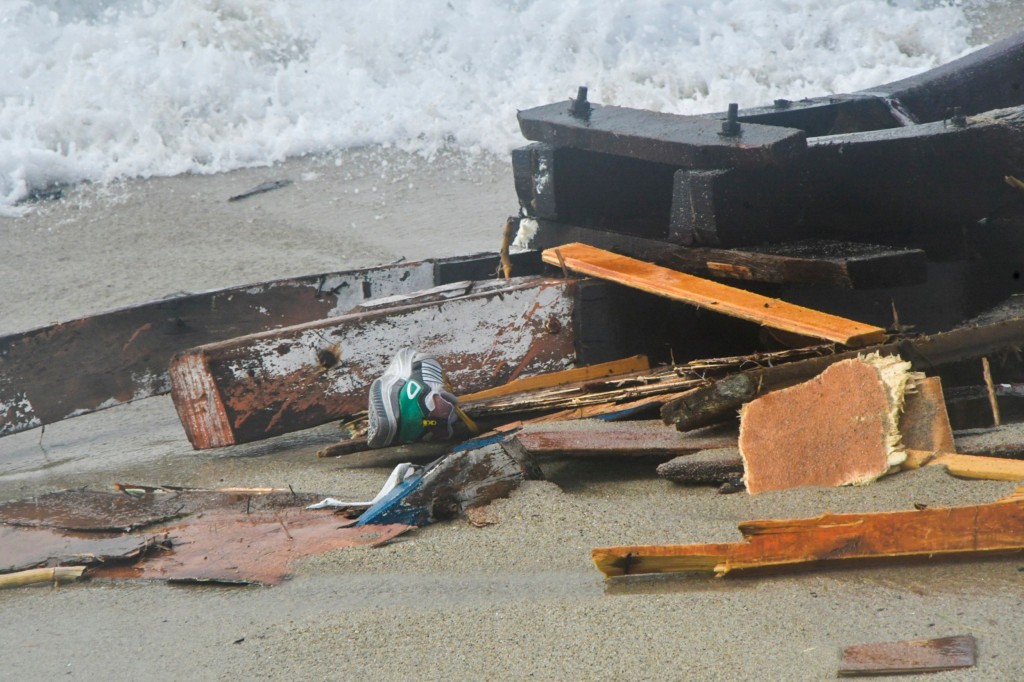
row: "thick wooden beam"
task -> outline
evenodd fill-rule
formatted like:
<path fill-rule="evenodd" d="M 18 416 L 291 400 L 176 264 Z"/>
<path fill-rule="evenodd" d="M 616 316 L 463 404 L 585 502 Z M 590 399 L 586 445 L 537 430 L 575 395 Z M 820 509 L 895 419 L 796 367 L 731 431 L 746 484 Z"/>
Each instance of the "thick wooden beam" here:
<path fill-rule="evenodd" d="M 698 276 L 768 283 L 804 284 L 855 289 L 870 289 L 921 284 L 927 280 L 927 259 L 923 250 L 918 249 L 816 239 L 737 248 L 688 247 L 636 236 L 543 220 L 533 242 L 536 248 L 549 249 L 573 242 L 580 242 Z"/>
<path fill-rule="evenodd" d="M 808 380 L 835 362 L 856 357 L 857 352 L 851 351 L 789 363 L 784 365 L 741 372 L 717 381 L 706 387 L 696 388 L 662 407 L 662 418 L 667 423 L 674 423 L 681 431 L 706 425 L 733 414 L 745 403 L 762 394 Z M 941 365 L 973 358 L 1011 348 L 1015 348 L 1024 343 L 1024 319 L 1015 319 L 988 324 L 962 328 L 943 333 L 866 348 L 860 352 L 878 352 L 884 355 L 898 354 L 911 361 L 914 369 L 920 371 L 930 370 Z"/>
<path fill-rule="evenodd" d="M 0 338 L 0 437 L 143 398 L 170 392 L 168 363 L 174 353 L 203 344 L 337 316 L 375 299 L 483 276 L 493 276 L 499 260 L 496 253 L 399 264 L 291 278 L 180 296 L 85 317 Z M 518 254 L 513 258 L 516 272 L 524 275 L 539 269 L 539 259 L 533 254 Z"/>
<path fill-rule="evenodd" d="M 345 316 L 207 345 L 178 354 L 171 361 L 172 398 L 191 442 L 198 449 L 248 442 L 314 426 L 365 410 L 369 383 L 383 372 L 394 353 L 406 346 L 437 356 L 457 393 L 478 390 L 530 374 L 563 368 L 573 358 L 573 280 L 533 279 L 514 283 L 498 290 L 449 300 Z"/>
<path fill-rule="evenodd" d="M 744 123 L 739 135 L 719 135 L 723 130 L 722 121 L 709 117 L 683 116 L 612 106 L 590 105 L 586 116 L 573 115 L 567 102 L 541 106 L 519 112 L 517 118 L 525 139 L 583 150 L 691 168 L 748 167 L 776 167 L 797 158 L 806 148 L 806 135 L 802 130 Z"/>
<path fill-rule="evenodd" d="M 1024 549 L 1024 499 L 1009 498 L 995 503 L 960 507 L 874 513 L 828 514 L 806 519 L 749 521 L 740 524 L 743 542 L 687 545 L 626 546 L 593 548 L 592 555 L 597 567 L 609 577 L 650 573 L 711 572 L 721 577 L 733 571 L 756 569 L 779 569 L 871 559 L 960 558 L 1005 553 L 1018 553 Z"/>
<path fill-rule="evenodd" d="M 564 262 L 566 267 L 573 271 L 611 281 L 670 299 L 688 303 L 770 327 L 801 335 L 828 340 L 850 346 L 861 346 L 884 341 L 885 330 L 788 303 L 606 251 L 585 244 L 575 243 L 544 251 L 542 257 L 546 263 L 557 265 Z"/>

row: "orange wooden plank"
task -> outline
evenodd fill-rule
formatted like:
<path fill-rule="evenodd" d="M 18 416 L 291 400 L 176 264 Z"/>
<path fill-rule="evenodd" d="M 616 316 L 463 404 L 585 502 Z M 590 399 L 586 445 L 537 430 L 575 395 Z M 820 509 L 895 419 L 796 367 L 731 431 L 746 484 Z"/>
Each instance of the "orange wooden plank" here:
<path fill-rule="evenodd" d="M 476 401 L 544 388 L 554 387 L 581 381 L 590 381 L 615 375 L 646 371 L 651 368 L 647 356 L 637 355 L 631 357 L 593 365 L 537 375 L 512 381 L 500 386 L 461 396 L 460 403 L 467 405 Z"/>
<path fill-rule="evenodd" d="M 960 507 L 859 514 L 826 514 L 808 519 L 750 521 L 739 524 L 745 540 L 735 543 L 605 547 L 593 548 L 592 556 L 598 568 L 608 576 L 656 573 L 706 571 L 721 576 L 734 570 L 794 567 L 802 565 L 854 560 L 947 557 L 1019 552 L 1024 550 L 1024 499 L 1012 496 L 996 503 Z"/>
<path fill-rule="evenodd" d="M 850 346 L 860 346 L 883 342 L 886 335 L 883 329 L 763 296 L 755 293 L 617 254 L 581 243 L 573 243 L 544 251 L 542 257 L 546 263 L 560 266 L 563 262 L 567 269 L 722 313 L 788 332 L 828 340 Z"/>

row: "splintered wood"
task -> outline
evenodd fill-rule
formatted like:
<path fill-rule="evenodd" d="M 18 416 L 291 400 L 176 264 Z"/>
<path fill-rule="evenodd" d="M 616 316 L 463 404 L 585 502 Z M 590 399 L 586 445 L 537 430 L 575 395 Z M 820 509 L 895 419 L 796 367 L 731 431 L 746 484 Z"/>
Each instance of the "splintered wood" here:
<path fill-rule="evenodd" d="M 833 341 L 844 345 L 858 347 L 884 341 L 886 335 L 883 329 L 784 302 L 747 291 L 579 243 L 574 243 L 543 251 L 544 262 L 558 266 L 561 260 L 569 270 L 611 281 L 657 295 L 688 303 L 777 329 L 805 336 Z"/>
<path fill-rule="evenodd" d="M 746 486 L 750 493 L 812 485 L 827 486 L 868 483 L 883 475 L 907 458 L 901 448 L 898 419 L 909 376 L 910 363 L 895 357 L 874 356 L 841 361 L 828 368 L 818 377 L 802 384 L 767 394 L 742 408 L 739 445 L 744 461 Z"/>
<path fill-rule="evenodd" d="M 826 514 L 808 519 L 747 521 L 738 526 L 744 538 L 742 542 L 682 545 L 595 547 L 591 553 L 596 565 L 608 577 L 641 574 L 683 572 L 710 572 L 721 577 L 733 571 L 756 569 L 782 569 L 862 560 L 956 558 L 1019 552 L 1024 550 L 1024 499 L 1017 494 L 995 503 L 959 507 L 856 514 Z"/>

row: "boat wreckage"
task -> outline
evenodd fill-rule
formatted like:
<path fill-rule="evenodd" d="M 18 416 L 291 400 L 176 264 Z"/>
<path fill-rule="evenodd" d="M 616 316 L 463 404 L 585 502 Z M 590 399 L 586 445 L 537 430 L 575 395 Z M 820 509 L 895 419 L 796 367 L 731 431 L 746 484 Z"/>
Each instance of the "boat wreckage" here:
<path fill-rule="evenodd" d="M 464 514 L 485 524 L 487 502 L 542 474 L 537 462 L 549 457 L 645 457 L 661 460 L 660 475 L 685 483 L 713 483 L 728 491 L 865 483 L 896 470 L 943 464 L 955 475 L 1024 480 L 1024 436 L 1011 423 L 1024 418 L 1024 298 L 1024 43 L 1024 33 L 918 76 L 863 91 L 699 116 L 658 113 L 590 103 L 585 86 L 571 99 L 518 112 L 520 127 L 529 144 L 511 154 L 519 211 L 504 227 L 501 252 L 337 272 L 176 297 L 0 338 L 0 437 L 169 391 L 189 440 L 198 451 L 256 441 L 330 422 L 343 422 L 343 439 L 322 453 L 382 465 L 412 462 L 375 501 L 346 510 L 357 526 L 416 526 Z M 365 414 L 368 388 L 403 344 L 437 357 L 477 434 L 463 427 L 451 442 L 406 444 L 368 453 Z M 743 526 L 746 543 L 685 548 L 597 548 L 594 559 L 608 575 L 674 570 L 728 570 L 793 563 L 795 556 L 844 560 L 830 542 L 853 542 L 825 521 L 758 521 Z M 1021 527 L 1019 496 L 978 508 L 920 513 L 922 540 L 891 529 L 911 511 L 874 519 L 857 558 L 1021 551 L 1024 535 L 996 530 Z M 823 400 L 862 427 L 847 434 L 841 418 L 800 446 L 818 459 L 796 463 L 784 445 L 808 434 L 799 421 L 823 419 Z M 1008 434 L 999 448 L 973 447 L 969 429 L 994 425 Z M 813 534 L 814 555 L 798 549 Z"/>

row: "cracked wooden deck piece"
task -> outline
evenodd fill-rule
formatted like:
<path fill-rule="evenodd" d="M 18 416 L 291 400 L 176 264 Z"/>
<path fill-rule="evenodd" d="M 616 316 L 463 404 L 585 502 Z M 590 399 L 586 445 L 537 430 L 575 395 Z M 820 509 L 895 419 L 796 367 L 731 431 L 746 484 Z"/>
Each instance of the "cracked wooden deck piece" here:
<path fill-rule="evenodd" d="M 574 352 L 573 318 L 575 281 L 537 278 L 517 281 L 498 290 L 464 297 L 345 316 L 203 346 L 176 355 L 171 363 L 172 398 L 193 447 L 203 449 L 253 441 L 317 425 L 365 410 L 368 385 L 382 373 L 397 350 L 407 346 L 435 355 L 445 369 L 456 394 L 480 390 L 521 376 L 564 368 Z"/>
<path fill-rule="evenodd" d="M 543 251 L 543 261 L 552 265 L 559 265 L 559 254 L 569 270 L 596 277 L 654 294 L 799 335 L 828 340 L 850 346 L 861 346 L 885 341 L 885 333 L 883 329 L 784 302 L 730 286 L 652 264 L 579 243 L 574 243 Z"/>
<path fill-rule="evenodd" d="M 601 547 L 592 549 L 592 556 L 598 568 L 609 577 L 639 574 L 683 572 L 711 572 L 720 576 L 739 570 L 797 567 L 858 560 L 958 558 L 1024 552 L 1024 499 L 1019 488 L 1013 495 L 995 503 L 958 507 L 872 513 L 828 514 L 806 519 L 747 521 L 739 525 L 744 541 L 734 543 Z"/>
<path fill-rule="evenodd" d="M 745 481 L 750 494 L 802 486 L 832 486 L 867 483 L 883 475 L 907 458 L 900 445 L 898 418 L 907 384 L 910 364 L 897 358 L 874 356 L 835 363 L 817 377 L 802 384 L 768 394 L 748 404 L 741 410 L 739 446 L 744 460 Z"/>

